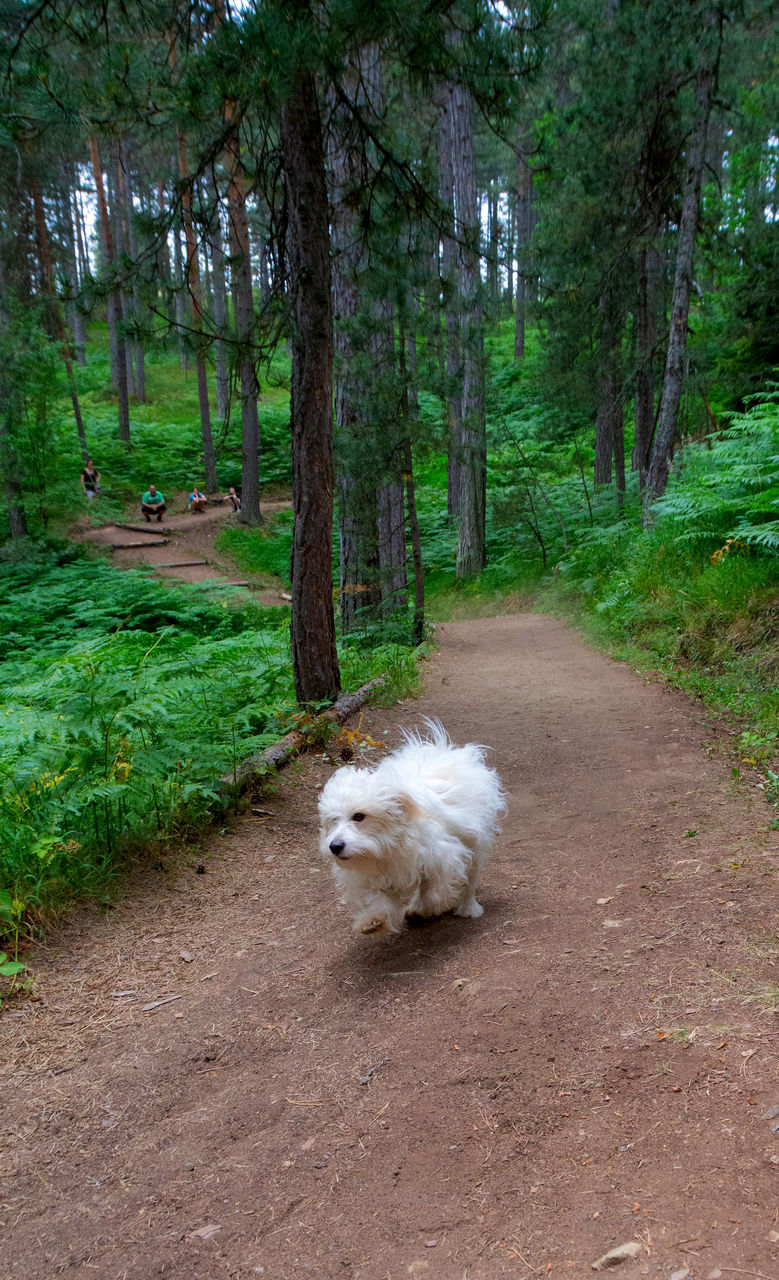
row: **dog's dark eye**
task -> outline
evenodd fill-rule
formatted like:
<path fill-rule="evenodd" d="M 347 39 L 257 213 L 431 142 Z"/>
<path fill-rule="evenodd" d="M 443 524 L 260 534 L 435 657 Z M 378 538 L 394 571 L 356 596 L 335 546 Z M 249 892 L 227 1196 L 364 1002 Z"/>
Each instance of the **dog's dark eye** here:
<path fill-rule="evenodd" d="M 365 814 L 361 812 L 357 812 L 353 814 L 352 819 L 355 822 L 361 822 L 365 819 Z"/>

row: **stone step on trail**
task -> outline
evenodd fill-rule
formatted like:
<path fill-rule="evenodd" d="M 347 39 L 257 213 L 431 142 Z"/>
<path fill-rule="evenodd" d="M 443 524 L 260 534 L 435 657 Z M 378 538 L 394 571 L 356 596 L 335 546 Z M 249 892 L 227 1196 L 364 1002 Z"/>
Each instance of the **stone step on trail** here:
<path fill-rule="evenodd" d="M 191 559 L 169 562 L 163 562 L 155 563 L 153 567 L 157 569 L 188 568 L 198 566 L 203 566 L 208 565 L 207 561 L 199 559 Z"/>
<path fill-rule="evenodd" d="M 125 524 L 116 524 L 113 527 L 119 530 L 151 535 L 158 537 L 169 536 L 171 532 L 171 528 L 162 524 L 156 528 L 151 522 L 143 525 Z"/>
<path fill-rule="evenodd" d="M 114 540 L 108 541 L 106 545 L 113 550 L 116 549 L 130 549 L 138 547 L 152 546 L 159 547 L 167 544 L 168 538 L 161 538 L 137 535 L 131 540 Z"/>

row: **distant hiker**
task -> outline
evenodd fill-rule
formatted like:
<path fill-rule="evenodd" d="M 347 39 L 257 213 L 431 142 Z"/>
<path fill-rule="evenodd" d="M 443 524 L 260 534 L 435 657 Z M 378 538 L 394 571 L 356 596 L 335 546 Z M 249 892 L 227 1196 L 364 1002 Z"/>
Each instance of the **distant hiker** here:
<path fill-rule="evenodd" d="M 229 491 L 227 496 L 227 500 L 231 505 L 234 512 L 240 511 L 241 507 L 241 500 L 233 486 L 230 486 Z"/>
<path fill-rule="evenodd" d="M 80 476 L 82 489 L 86 498 L 91 502 L 101 490 L 100 479 L 101 481 L 101 474 L 95 467 L 92 458 L 88 458 L 82 471 Z"/>
<path fill-rule="evenodd" d="M 188 502 L 190 512 L 201 512 L 205 510 L 207 503 L 207 498 L 195 485 L 189 495 Z"/>
<path fill-rule="evenodd" d="M 166 506 L 164 495 L 151 483 L 147 492 L 143 495 L 141 508 L 147 522 L 151 522 L 151 516 L 156 514 L 157 522 L 162 521 L 162 515 L 166 510 Z"/>

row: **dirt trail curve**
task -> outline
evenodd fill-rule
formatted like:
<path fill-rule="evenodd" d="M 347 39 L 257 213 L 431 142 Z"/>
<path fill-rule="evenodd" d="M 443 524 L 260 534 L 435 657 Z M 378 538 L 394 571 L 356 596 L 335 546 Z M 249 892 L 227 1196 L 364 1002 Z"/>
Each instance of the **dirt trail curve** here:
<path fill-rule="evenodd" d="M 596 1258 L 628 1240 L 641 1244 L 638 1256 L 617 1266 L 619 1280 L 779 1276 L 777 1193 L 779 1120 L 765 1114 L 779 1102 L 775 888 L 779 841 L 759 792 L 733 786 L 728 761 L 701 748 L 706 733 L 696 706 L 586 648 L 573 632 L 543 616 L 523 615 L 444 626 L 420 702 L 366 715 L 361 728 L 393 744 L 424 713 L 440 716 L 456 740 L 486 741 L 510 794 L 510 811 L 484 886 L 482 920 L 441 919 L 387 942 L 353 937 L 316 852 L 316 793 L 333 766 L 314 756 L 286 772 L 277 793 L 223 835 L 214 831 L 176 873 L 148 870 L 131 885 L 123 908 L 74 917 L 35 959 L 41 998 L 3 1016 L 3 1271 L 16 1280 L 72 1275 L 116 1280 L 310 1277 L 364 1280 L 587 1277 Z"/>
<path fill-rule="evenodd" d="M 112 564 L 124 568 L 151 568 L 161 577 L 191 583 L 206 582 L 224 587 L 248 585 L 244 576 L 235 570 L 229 556 L 216 552 L 214 544 L 218 527 L 234 514 L 228 505 L 220 503 L 210 506 L 202 513 L 191 513 L 186 510 L 177 514 L 166 514 L 163 522 L 152 521 L 146 525 L 141 515 L 127 525 L 108 525 L 93 529 L 78 528 L 73 532 L 76 539 L 110 551 Z M 253 598 L 264 604 L 280 604 L 284 601 L 277 588 L 264 591 L 252 590 Z M 262 502 L 262 517 L 291 507 L 289 500 Z"/>

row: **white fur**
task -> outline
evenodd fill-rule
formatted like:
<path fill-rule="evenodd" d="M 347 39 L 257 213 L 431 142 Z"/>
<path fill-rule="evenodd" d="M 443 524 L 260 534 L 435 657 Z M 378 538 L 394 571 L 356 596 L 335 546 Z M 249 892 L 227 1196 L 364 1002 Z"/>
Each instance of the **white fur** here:
<path fill-rule="evenodd" d="M 406 745 L 371 770 L 347 766 L 338 770 L 325 785 L 319 801 L 321 854 L 327 859 L 356 931 L 367 933 L 399 933 L 407 916 L 436 916 L 451 910 L 458 916 L 477 918 L 484 910 L 475 898 L 481 869 L 491 850 L 505 806 L 499 776 L 484 763 L 484 748 L 473 744 L 455 748 L 439 721 L 428 720 L 429 736 L 406 733 Z"/>

